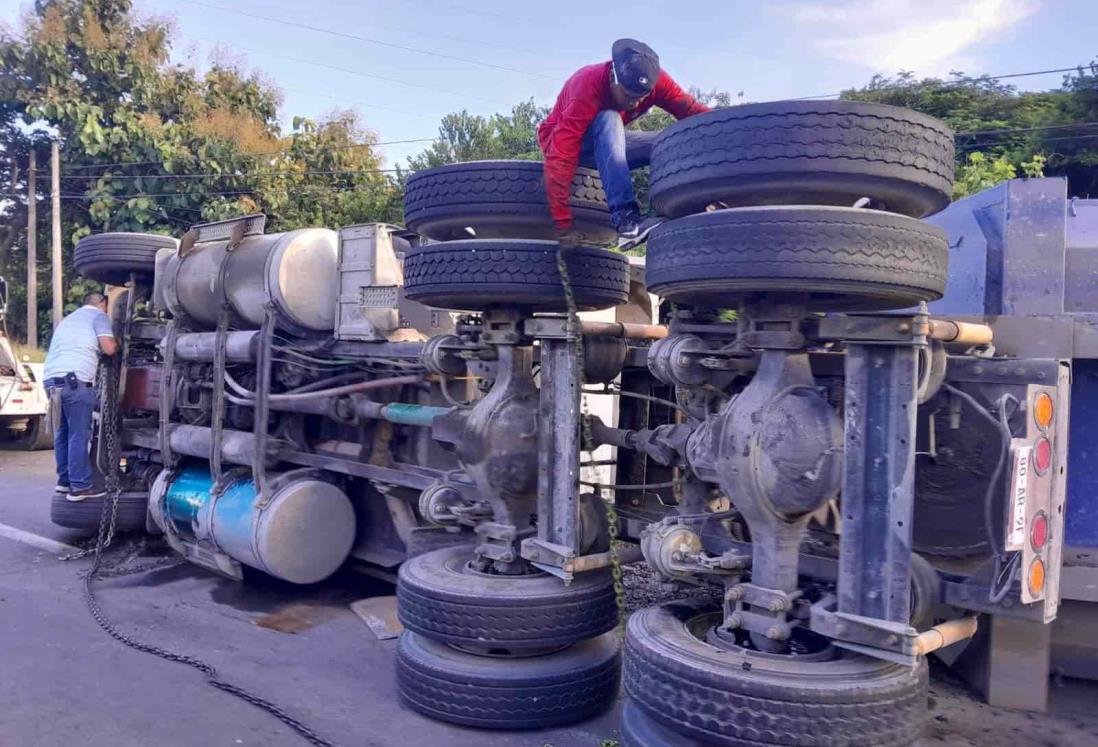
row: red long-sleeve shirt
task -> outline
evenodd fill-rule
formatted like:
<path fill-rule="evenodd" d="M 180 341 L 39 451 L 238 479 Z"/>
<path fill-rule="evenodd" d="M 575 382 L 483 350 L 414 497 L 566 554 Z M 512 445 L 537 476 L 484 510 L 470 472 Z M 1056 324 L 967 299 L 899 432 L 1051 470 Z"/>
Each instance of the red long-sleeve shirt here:
<path fill-rule="evenodd" d="M 572 216 L 569 204 L 572 181 L 579 162 L 583 137 L 592 121 L 602 110 L 615 109 L 610 87 L 610 61 L 584 66 L 566 81 L 553 108 L 538 130 L 539 145 L 544 155 L 544 170 L 547 196 L 551 215 L 558 228 L 564 230 L 572 226 Z M 665 71 L 661 70 L 655 88 L 632 109 L 620 112 L 625 124 L 635 120 L 654 106 L 660 107 L 679 120 L 709 110 L 680 87 Z"/>

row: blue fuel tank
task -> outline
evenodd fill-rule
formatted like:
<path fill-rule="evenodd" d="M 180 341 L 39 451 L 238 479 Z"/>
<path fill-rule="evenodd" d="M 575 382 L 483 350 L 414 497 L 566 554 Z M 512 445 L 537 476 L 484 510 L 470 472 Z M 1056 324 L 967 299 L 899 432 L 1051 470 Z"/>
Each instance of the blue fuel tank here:
<path fill-rule="evenodd" d="M 206 464 L 191 464 L 174 473 L 165 470 L 157 479 L 150 493 L 151 514 L 158 525 L 188 542 L 212 544 L 216 549 L 241 563 L 265 572 L 279 579 L 302 584 L 318 582 L 334 573 L 348 557 L 355 538 L 355 512 L 346 494 L 316 470 L 301 470 L 271 476 L 271 499 L 264 508 L 257 507 L 257 491 L 250 476 L 243 474 L 230 480 L 218 496 L 212 497 L 213 479 Z"/>

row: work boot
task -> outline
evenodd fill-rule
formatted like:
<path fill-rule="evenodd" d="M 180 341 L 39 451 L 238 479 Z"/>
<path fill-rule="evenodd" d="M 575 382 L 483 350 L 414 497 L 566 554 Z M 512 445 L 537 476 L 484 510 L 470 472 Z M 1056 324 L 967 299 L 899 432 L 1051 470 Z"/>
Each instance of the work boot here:
<path fill-rule="evenodd" d="M 80 502 L 86 499 L 95 498 L 101 498 L 105 496 L 105 491 L 90 487 L 83 489 L 69 492 L 66 496 L 66 500 L 73 502 Z"/>

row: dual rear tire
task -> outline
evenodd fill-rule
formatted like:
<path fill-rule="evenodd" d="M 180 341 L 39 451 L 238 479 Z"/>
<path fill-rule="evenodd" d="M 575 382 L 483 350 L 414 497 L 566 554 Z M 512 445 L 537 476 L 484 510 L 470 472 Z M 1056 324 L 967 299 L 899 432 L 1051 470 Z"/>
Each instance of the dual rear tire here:
<path fill-rule="evenodd" d="M 516 576 L 486 574 L 472 569 L 473 547 L 468 545 L 439 549 L 411 559 L 402 564 L 398 578 L 398 615 L 405 629 L 398 647 L 397 678 L 400 695 L 409 707 L 431 718 L 467 726 L 497 729 L 539 729 L 575 722 L 605 711 L 616 699 L 620 678 L 620 653 L 614 632 L 617 612 L 612 580 L 606 572 L 580 575 L 569 587 L 545 573 Z"/>

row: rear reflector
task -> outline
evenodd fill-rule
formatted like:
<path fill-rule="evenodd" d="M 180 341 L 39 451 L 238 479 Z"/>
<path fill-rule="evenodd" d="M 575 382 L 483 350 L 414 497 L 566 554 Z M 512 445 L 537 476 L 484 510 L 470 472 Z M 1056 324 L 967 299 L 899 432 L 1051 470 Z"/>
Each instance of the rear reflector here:
<path fill-rule="evenodd" d="M 1029 588 L 1032 594 L 1037 595 L 1043 593 L 1045 582 L 1045 563 L 1039 558 L 1035 558 L 1030 565 L 1027 579 Z"/>
<path fill-rule="evenodd" d="M 1034 466 L 1039 476 L 1048 472 L 1052 462 L 1052 450 L 1051 443 L 1047 437 L 1041 437 L 1034 446 L 1033 455 Z"/>
<path fill-rule="evenodd" d="M 1038 512 L 1032 520 L 1030 533 L 1031 537 L 1031 543 L 1034 550 L 1038 551 L 1042 549 L 1048 540 L 1049 534 L 1049 526 L 1047 517 L 1044 512 Z"/>
<path fill-rule="evenodd" d="M 1035 396 L 1033 409 L 1035 422 L 1042 430 L 1047 430 L 1053 420 L 1054 412 L 1054 407 L 1052 397 L 1046 392 L 1040 392 Z"/>

